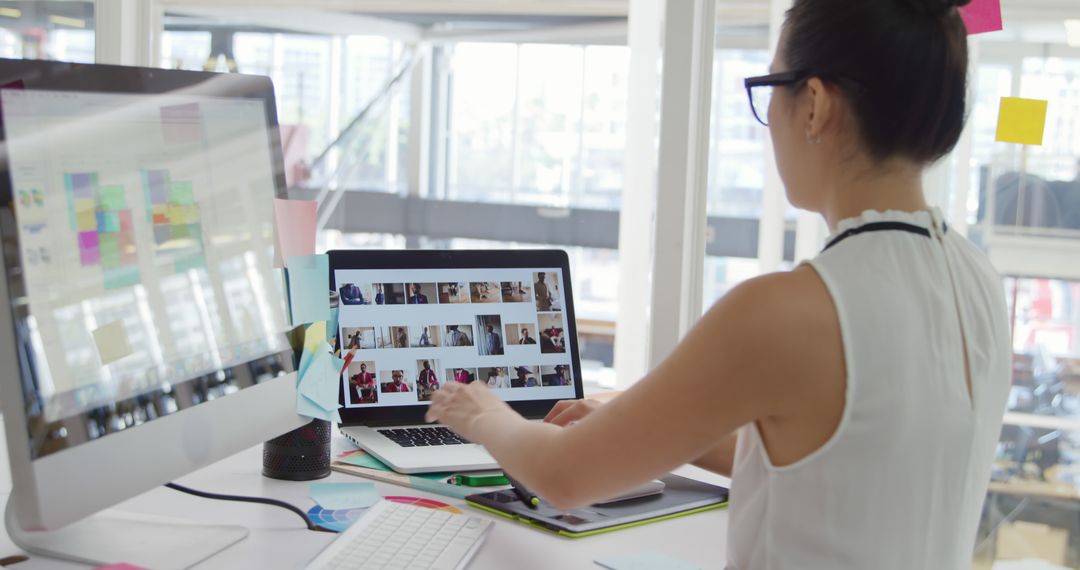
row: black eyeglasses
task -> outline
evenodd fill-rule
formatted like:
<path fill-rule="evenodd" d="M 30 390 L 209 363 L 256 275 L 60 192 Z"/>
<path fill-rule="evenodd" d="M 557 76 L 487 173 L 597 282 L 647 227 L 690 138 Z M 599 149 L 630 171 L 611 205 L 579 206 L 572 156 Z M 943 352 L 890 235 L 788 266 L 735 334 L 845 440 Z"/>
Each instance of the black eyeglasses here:
<path fill-rule="evenodd" d="M 844 88 L 848 94 L 854 96 L 863 94 L 867 91 L 860 83 L 850 79 L 823 74 L 807 70 L 796 70 L 749 78 L 745 79 L 745 85 L 753 114 L 762 125 L 768 126 L 768 113 L 774 87 L 798 85 L 812 77 L 818 77 L 824 80 L 832 82 Z"/>
<path fill-rule="evenodd" d="M 768 126 L 768 113 L 774 87 L 796 85 L 810 78 L 814 74 L 807 70 L 797 70 L 777 73 L 745 79 L 745 85 L 754 117 L 764 126 Z"/>

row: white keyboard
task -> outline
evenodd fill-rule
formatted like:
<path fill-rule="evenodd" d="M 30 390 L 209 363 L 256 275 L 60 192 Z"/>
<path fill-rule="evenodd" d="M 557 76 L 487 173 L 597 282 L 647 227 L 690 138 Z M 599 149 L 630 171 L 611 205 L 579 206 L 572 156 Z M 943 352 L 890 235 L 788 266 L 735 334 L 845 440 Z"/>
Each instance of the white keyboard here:
<path fill-rule="evenodd" d="M 307 570 L 336 569 L 362 570 L 373 569 L 419 569 L 448 570 L 463 569 L 478 549 L 493 523 L 484 519 L 409 505 L 381 501 L 369 509 L 364 515 L 339 536 L 307 566 Z"/>

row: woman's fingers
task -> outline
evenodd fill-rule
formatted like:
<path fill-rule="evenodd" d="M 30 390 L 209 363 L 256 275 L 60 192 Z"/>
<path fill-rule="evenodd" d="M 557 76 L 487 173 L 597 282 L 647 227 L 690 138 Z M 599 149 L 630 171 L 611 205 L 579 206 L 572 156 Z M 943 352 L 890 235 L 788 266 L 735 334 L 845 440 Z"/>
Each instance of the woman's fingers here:
<path fill-rule="evenodd" d="M 556 417 L 565 411 L 577 402 L 573 400 L 563 400 L 556 403 L 554 407 L 548 412 L 543 421 L 546 422 L 551 422 Z"/>
<path fill-rule="evenodd" d="M 564 427 L 572 423 L 580 420 L 597 408 L 601 404 L 588 400 L 579 400 L 574 402 L 559 413 L 549 420 L 549 423 Z"/>
<path fill-rule="evenodd" d="M 425 420 L 430 423 L 438 421 L 453 398 L 453 395 L 458 387 L 455 383 L 448 383 L 433 393 L 430 401 L 431 403 L 425 415 Z"/>

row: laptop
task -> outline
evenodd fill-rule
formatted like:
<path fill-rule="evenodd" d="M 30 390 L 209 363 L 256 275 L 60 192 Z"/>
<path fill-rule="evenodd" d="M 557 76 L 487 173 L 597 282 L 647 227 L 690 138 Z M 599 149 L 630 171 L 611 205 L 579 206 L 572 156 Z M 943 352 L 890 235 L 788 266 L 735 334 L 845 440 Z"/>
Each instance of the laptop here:
<path fill-rule="evenodd" d="M 557 401 L 583 397 L 568 257 L 559 250 L 388 251 L 338 250 L 329 252 L 331 283 L 339 298 L 337 342 L 347 363 L 339 391 L 342 434 L 399 473 L 415 473 L 483 470 L 499 467 L 483 447 L 464 440 L 444 427 L 425 423 L 423 418 L 433 393 L 449 382 L 483 382 L 526 419 L 541 420 Z"/>

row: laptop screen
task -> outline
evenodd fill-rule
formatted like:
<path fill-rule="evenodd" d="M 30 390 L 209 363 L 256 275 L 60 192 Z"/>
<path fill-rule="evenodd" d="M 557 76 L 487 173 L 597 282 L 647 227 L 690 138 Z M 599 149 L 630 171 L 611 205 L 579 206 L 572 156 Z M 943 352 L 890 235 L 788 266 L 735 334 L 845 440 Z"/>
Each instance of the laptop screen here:
<path fill-rule="evenodd" d="M 340 302 L 338 339 L 348 364 L 342 377 L 344 409 L 382 408 L 425 405 L 437 389 L 450 382 L 485 384 L 508 402 L 574 399 L 580 378 L 574 377 L 572 334 L 567 330 L 568 290 L 564 269 L 556 267 L 495 268 L 381 269 L 333 269 L 333 278 Z"/>

